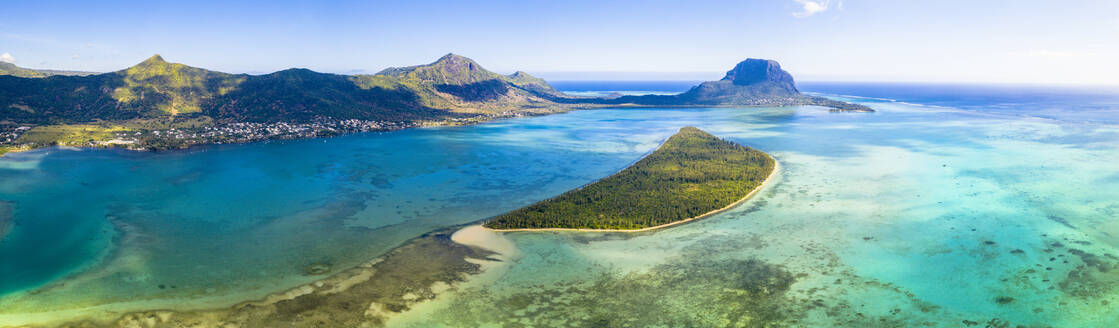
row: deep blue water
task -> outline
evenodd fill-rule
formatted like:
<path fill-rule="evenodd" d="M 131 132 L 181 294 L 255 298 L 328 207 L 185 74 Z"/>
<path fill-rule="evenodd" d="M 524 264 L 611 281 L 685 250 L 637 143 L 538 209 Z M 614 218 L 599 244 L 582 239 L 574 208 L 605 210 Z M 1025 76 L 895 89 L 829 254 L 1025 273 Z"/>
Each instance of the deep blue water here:
<path fill-rule="evenodd" d="M 871 98 L 861 101 L 897 101 L 930 106 L 940 106 L 982 112 L 1030 116 L 1060 120 L 1119 124 L 1119 86 L 1012 85 L 954 84 L 888 83 L 812 82 L 799 82 L 798 87 L 801 91 L 835 95 L 845 95 Z"/>
<path fill-rule="evenodd" d="M 928 106 L 937 106 L 981 112 L 1027 116 L 1060 120 L 1110 124 L 1119 123 L 1119 86 L 1022 85 L 1004 84 L 928 83 L 836 82 L 806 81 L 797 83 L 798 89 L 803 92 L 830 95 L 859 97 L 861 102 L 900 102 Z M 552 83 L 558 90 L 568 92 L 586 92 L 591 91 L 603 93 L 622 91 L 645 91 L 659 93 L 678 93 L 686 91 L 702 81 L 559 81 Z"/>

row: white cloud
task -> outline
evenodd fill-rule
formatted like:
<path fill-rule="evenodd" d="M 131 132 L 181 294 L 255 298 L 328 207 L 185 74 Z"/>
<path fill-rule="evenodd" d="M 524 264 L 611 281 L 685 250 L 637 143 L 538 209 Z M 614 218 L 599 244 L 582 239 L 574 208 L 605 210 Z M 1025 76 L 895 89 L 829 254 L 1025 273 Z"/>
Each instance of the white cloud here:
<path fill-rule="evenodd" d="M 792 13 L 793 16 L 799 18 L 811 16 L 828 10 L 833 0 L 793 0 L 802 7 L 801 11 Z M 837 7 L 842 7 L 842 3 L 838 2 Z"/>
<path fill-rule="evenodd" d="M 9 53 L 3 53 L 0 57 L 0 62 L 14 63 L 16 61 L 14 57 Z"/>

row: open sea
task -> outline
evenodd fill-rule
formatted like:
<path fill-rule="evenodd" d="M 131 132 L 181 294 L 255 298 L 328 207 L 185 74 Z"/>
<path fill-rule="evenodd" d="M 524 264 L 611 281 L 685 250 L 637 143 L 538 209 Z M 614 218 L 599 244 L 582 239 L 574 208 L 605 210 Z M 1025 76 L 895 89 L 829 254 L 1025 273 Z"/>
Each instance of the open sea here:
<path fill-rule="evenodd" d="M 1013 326 L 1042 327 L 1119 327 L 1119 89 L 1081 87 L 846 83 L 800 83 L 801 91 L 871 106 L 878 113 L 831 113 L 819 107 L 741 108 L 603 109 L 496 121 L 472 126 L 424 128 L 317 139 L 209 146 L 155 153 L 114 150 L 49 148 L 0 156 L 0 224 L 10 221 L 11 231 L 0 239 L 0 326 L 163 308 L 198 309 L 227 306 L 305 284 L 373 259 L 416 237 L 435 230 L 475 222 L 564 192 L 624 168 L 682 126 L 696 126 L 713 134 L 772 154 L 783 166 L 775 182 L 742 206 L 697 222 L 645 234 L 557 233 L 506 233 L 517 254 L 485 277 L 456 287 L 429 304 L 391 320 L 389 327 L 551 326 L 580 325 L 684 327 L 780 324 L 799 326 L 908 327 Z M 692 82 L 555 82 L 560 90 L 580 95 L 683 92 Z"/>

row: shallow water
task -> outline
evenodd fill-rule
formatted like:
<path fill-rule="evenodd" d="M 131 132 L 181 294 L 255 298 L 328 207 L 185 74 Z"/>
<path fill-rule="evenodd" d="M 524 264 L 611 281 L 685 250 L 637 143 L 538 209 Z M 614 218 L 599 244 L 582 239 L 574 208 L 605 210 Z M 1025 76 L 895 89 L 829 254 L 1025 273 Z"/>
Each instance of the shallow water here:
<path fill-rule="evenodd" d="M 209 147 L 180 152 L 148 153 L 118 151 L 52 149 L 6 155 L 0 161 L 0 199 L 14 204 L 14 228 L 0 246 L 0 320 L 24 317 L 26 311 L 47 311 L 110 303 L 143 306 L 144 299 L 161 300 L 172 298 L 176 307 L 220 306 L 323 278 L 306 272 L 311 265 L 326 264 L 334 272 L 371 259 L 409 239 L 440 227 L 479 220 L 559 193 L 619 169 L 656 145 L 661 134 L 628 135 L 626 129 L 581 127 L 579 116 L 566 119 L 556 117 L 493 123 L 476 127 L 423 129 L 325 139 Z"/>
<path fill-rule="evenodd" d="M 1093 327 L 1115 325 L 1119 311 L 1109 304 L 1119 301 L 1119 218 L 1119 128 L 1105 119 L 1085 120 L 1075 101 L 1065 100 L 1071 119 L 1063 120 L 1048 106 L 1044 115 L 961 110 L 855 97 L 880 111 L 874 114 L 834 114 L 820 108 L 595 110 L 453 128 L 420 129 L 326 139 L 208 147 L 182 152 L 144 153 L 98 150 L 43 150 L 0 157 L 0 200 L 14 204 L 12 233 L 0 243 L 0 277 L 0 312 L 0 323 L 26 321 L 30 312 L 61 311 L 76 306 L 100 306 L 106 309 L 188 308 L 229 304 L 322 278 L 307 269 L 324 263 L 334 272 L 373 258 L 411 238 L 437 228 L 475 221 L 554 195 L 620 169 L 687 124 L 770 153 L 783 164 L 779 180 L 743 206 L 698 222 L 647 234 L 509 233 L 520 254 L 497 278 L 462 287 L 418 314 L 407 313 L 389 324 L 403 326 L 553 325 L 676 326 L 759 324 L 957 326 L 962 322 Z M 1117 113 L 1092 107 L 1097 116 Z"/>

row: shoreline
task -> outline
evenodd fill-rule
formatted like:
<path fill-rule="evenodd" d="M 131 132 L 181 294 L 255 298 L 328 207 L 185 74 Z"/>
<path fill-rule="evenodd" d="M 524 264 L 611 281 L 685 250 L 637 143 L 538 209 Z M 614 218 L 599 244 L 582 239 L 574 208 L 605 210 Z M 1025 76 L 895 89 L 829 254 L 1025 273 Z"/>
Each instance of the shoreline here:
<path fill-rule="evenodd" d="M 665 108 L 769 108 L 811 106 L 827 108 L 834 113 L 873 113 L 873 108 L 869 111 L 855 110 L 846 110 L 822 105 L 804 104 L 769 105 L 648 105 L 626 104 L 603 105 L 593 104 L 582 104 L 578 106 L 572 106 L 568 110 L 546 113 L 522 113 L 518 115 L 498 116 L 482 120 L 463 122 L 441 121 L 420 121 L 416 126 L 356 132 L 346 132 L 333 135 L 296 138 L 266 138 L 262 139 L 217 143 L 213 142 L 205 143 L 196 143 L 181 147 L 162 149 L 152 149 L 119 147 L 127 144 L 114 144 L 91 146 L 86 145 L 74 146 L 65 146 L 83 149 L 111 149 L 141 152 L 158 152 L 184 150 L 216 145 L 245 144 L 274 141 L 306 140 L 331 138 L 354 134 L 371 133 L 386 133 L 419 128 L 470 126 L 508 119 L 554 115 L 583 110 L 612 109 L 642 109 Z M 59 145 L 40 147 L 28 147 L 24 145 L 0 145 L 0 148 L 5 148 L 0 153 L 1 158 L 10 153 L 17 153 L 52 147 L 63 147 Z"/>
<path fill-rule="evenodd" d="M 655 226 L 638 229 L 601 229 L 579 228 L 528 228 L 506 229 L 493 229 L 486 227 L 482 223 L 481 227 L 489 231 L 502 233 L 511 232 L 625 232 L 629 233 L 651 231 L 700 220 L 731 209 L 746 202 L 771 183 L 776 175 L 781 169 L 780 162 L 767 153 L 765 154 L 774 161 L 774 168 L 762 183 L 749 192 L 746 196 L 722 208 L 716 209 L 700 215 L 683 220 L 677 221 Z"/>
<path fill-rule="evenodd" d="M 152 321 L 163 325 L 186 324 L 221 327 L 226 324 L 244 324 L 248 314 L 259 315 L 261 320 L 272 319 L 289 312 L 282 304 L 294 302 L 302 298 L 318 300 L 325 303 L 306 310 L 305 314 L 334 313 L 347 313 L 359 316 L 361 322 L 385 322 L 433 301 L 447 292 L 472 281 L 478 276 L 495 272 L 517 256 L 519 250 L 501 234 L 486 231 L 473 223 L 442 228 L 407 240 L 381 255 L 325 277 L 257 297 L 245 298 L 224 305 L 184 308 L 180 306 L 181 298 L 170 298 L 146 300 L 148 306 L 132 309 L 113 303 L 93 307 L 33 312 L 0 314 L 0 327 L 42 326 L 47 327 L 82 325 L 97 327 L 129 327 L 138 321 Z M 339 304 L 339 300 L 370 302 L 363 309 L 355 310 Z M 413 272 L 413 266 L 423 267 L 422 272 L 432 272 L 426 275 L 401 275 L 400 272 Z M 416 256 L 442 259 L 437 261 L 413 262 Z M 385 292 L 390 290 L 407 293 Z"/>

